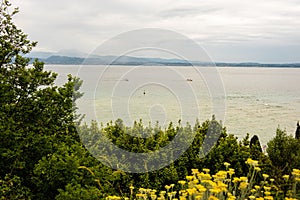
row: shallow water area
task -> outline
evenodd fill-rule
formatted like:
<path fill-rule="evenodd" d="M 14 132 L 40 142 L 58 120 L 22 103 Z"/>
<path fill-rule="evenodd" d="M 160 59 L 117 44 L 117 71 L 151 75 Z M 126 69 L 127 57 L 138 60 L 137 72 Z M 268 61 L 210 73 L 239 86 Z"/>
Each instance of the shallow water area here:
<path fill-rule="evenodd" d="M 297 122 L 300 118 L 300 68 L 294 68 L 223 67 L 215 68 L 223 83 L 224 95 L 219 97 L 211 95 L 214 88 L 207 84 L 205 74 L 200 72 L 206 67 L 195 68 L 184 66 L 113 66 L 78 66 L 55 65 L 45 66 L 46 70 L 51 70 L 59 74 L 56 84 L 62 84 L 67 80 L 66 75 L 71 74 L 78 76 L 84 81 L 81 90 L 85 93 L 83 98 L 78 100 L 79 112 L 86 114 L 86 121 L 93 119 L 104 123 L 120 118 L 129 126 L 135 120 L 143 119 L 144 124 L 159 122 L 164 127 L 172 120 L 176 125 L 179 119 L 183 123 L 187 122 L 194 124 L 196 117 L 201 121 L 211 118 L 218 106 L 214 101 L 218 98 L 225 103 L 225 116 L 217 118 L 222 120 L 228 131 L 240 138 L 244 137 L 247 133 L 258 135 L 264 145 L 275 135 L 277 126 L 286 130 L 288 134 L 294 134 Z"/>

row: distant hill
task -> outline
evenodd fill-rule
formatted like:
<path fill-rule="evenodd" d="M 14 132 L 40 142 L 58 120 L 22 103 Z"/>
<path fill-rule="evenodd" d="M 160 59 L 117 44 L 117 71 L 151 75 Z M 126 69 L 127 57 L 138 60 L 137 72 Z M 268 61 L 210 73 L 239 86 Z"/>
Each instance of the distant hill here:
<path fill-rule="evenodd" d="M 275 64 L 268 64 L 247 62 L 243 63 L 230 63 L 218 62 L 214 63 L 195 61 L 190 61 L 178 59 L 149 58 L 140 57 L 124 56 L 116 57 L 118 56 L 103 56 L 93 55 L 86 58 L 78 56 L 66 56 L 67 52 L 66 54 L 66 50 L 65 53 L 59 52 L 65 55 L 56 55 L 59 53 L 41 52 L 34 52 L 28 55 L 32 58 L 32 62 L 37 57 L 41 62 L 42 60 L 45 64 L 66 65 L 139 65 L 158 66 L 162 65 L 173 66 L 189 66 L 193 65 L 198 66 L 210 66 L 214 64 L 219 67 L 281 67 L 300 68 L 300 63 Z M 82 53 L 76 52 L 77 55 L 86 56 Z M 69 51 L 70 54 L 75 53 Z"/>
<path fill-rule="evenodd" d="M 56 55 L 52 55 L 46 58 L 36 57 L 31 57 L 33 62 L 34 58 L 38 58 L 41 62 L 42 61 L 46 64 L 51 64 L 72 65 L 77 65 L 81 64 L 88 65 L 138 65 L 172 65 L 176 66 L 181 65 L 185 66 L 188 65 L 193 65 L 189 62 L 184 60 L 174 59 L 151 58 L 134 57 L 128 56 L 122 56 L 118 57 L 114 56 L 95 56 L 86 58 L 78 57 L 73 57 Z"/>

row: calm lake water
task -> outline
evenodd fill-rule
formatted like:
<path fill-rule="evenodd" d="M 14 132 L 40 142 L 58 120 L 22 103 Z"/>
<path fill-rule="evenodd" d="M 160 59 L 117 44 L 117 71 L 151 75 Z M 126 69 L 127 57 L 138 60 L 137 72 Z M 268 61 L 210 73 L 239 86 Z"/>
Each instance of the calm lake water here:
<path fill-rule="evenodd" d="M 297 121 L 300 120 L 300 68 L 259 68 L 225 67 L 219 68 L 203 67 L 133 66 L 60 66 L 46 66 L 46 70 L 51 70 L 59 74 L 57 84 L 65 83 L 67 74 L 78 75 L 84 82 L 81 90 L 85 94 L 78 102 L 79 112 L 86 114 L 86 122 L 95 119 L 103 123 L 120 118 L 129 126 L 135 120 L 143 119 L 144 124 L 159 122 L 162 126 L 166 126 L 170 121 L 177 123 L 180 118 L 183 123 L 189 122 L 193 125 L 197 117 L 201 122 L 206 119 L 210 119 L 213 113 L 227 128 L 228 132 L 241 138 L 248 133 L 258 135 L 262 143 L 266 144 L 275 134 L 278 126 L 286 130 L 288 134 L 294 135 Z"/>

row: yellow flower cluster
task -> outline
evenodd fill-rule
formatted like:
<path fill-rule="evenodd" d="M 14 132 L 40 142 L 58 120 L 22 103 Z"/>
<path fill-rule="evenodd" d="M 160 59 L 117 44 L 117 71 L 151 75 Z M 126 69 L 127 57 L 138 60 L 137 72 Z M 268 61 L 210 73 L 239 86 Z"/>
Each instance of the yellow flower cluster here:
<path fill-rule="evenodd" d="M 139 192 L 140 193 L 136 194 L 136 198 L 139 199 L 145 199 L 145 200 L 147 199 L 156 200 L 161 198 L 157 197 L 156 192 L 157 194 L 157 190 L 153 189 L 149 189 L 141 188 L 140 187 Z M 165 196 L 166 192 L 167 191 L 161 191 L 160 196 Z M 131 185 L 130 187 L 132 187 Z"/>
<path fill-rule="evenodd" d="M 165 188 L 167 190 L 158 192 L 156 190 L 140 188 L 138 193 L 135 197 L 139 200 L 212 200 L 232 200 L 239 199 L 262 200 L 272 200 L 278 189 L 277 187 L 273 185 L 274 179 L 270 178 L 268 174 L 262 174 L 264 181 L 261 182 L 261 185 L 254 185 L 254 178 L 261 170 L 258 161 L 250 159 L 247 159 L 246 163 L 251 167 L 247 178 L 246 176 L 239 177 L 234 177 L 235 170 L 229 167 L 231 163 L 224 163 L 226 170 L 221 170 L 211 176 L 209 169 L 204 169 L 200 171 L 197 169 L 192 169 L 192 175 L 186 176 L 186 180 L 182 180 L 178 181 L 179 187 L 179 191 L 174 191 L 175 185 L 176 184 L 166 185 Z M 282 176 L 285 180 L 289 180 L 292 176 L 296 182 L 300 181 L 300 169 L 294 169 L 291 176 L 287 175 Z M 133 192 L 134 187 L 130 185 L 131 197 L 129 198 L 124 198 L 125 200 L 130 199 L 134 199 Z M 118 200 L 121 198 L 114 196 L 109 196 L 106 200 Z M 294 198 L 285 197 L 285 200 L 293 200 Z"/>
<path fill-rule="evenodd" d="M 254 160 L 250 158 L 248 158 L 246 162 L 246 164 L 247 164 L 254 167 L 258 166 L 258 161 L 256 160 Z"/>
<path fill-rule="evenodd" d="M 177 181 L 182 189 L 177 193 L 173 191 L 174 185 L 166 185 L 165 188 L 168 191 L 161 191 L 156 200 L 182 200 L 193 199 L 198 200 L 205 199 L 209 199 L 213 200 L 218 199 L 224 199 L 233 200 L 238 198 L 232 194 L 236 193 L 240 193 L 240 190 L 245 190 L 248 186 L 248 177 L 233 177 L 235 170 L 231 168 L 229 168 L 230 164 L 228 163 L 224 163 L 227 170 L 226 171 L 222 170 L 217 172 L 216 174 L 211 175 L 209 169 L 203 169 L 201 172 L 197 169 L 192 169 L 192 175 L 186 176 L 186 180 Z M 143 190 L 136 196 L 138 199 L 145 200 L 151 193 L 151 191 L 146 192 Z M 234 191 L 230 185 L 234 183 L 236 191 Z M 178 199 L 174 197 L 178 194 Z"/>
<path fill-rule="evenodd" d="M 294 176 L 295 180 L 295 181 L 300 182 L 300 169 L 293 169 L 292 175 Z"/>
<path fill-rule="evenodd" d="M 114 196 L 109 196 L 105 198 L 107 199 L 105 200 L 120 200 L 121 198 L 122 197 Z"/>

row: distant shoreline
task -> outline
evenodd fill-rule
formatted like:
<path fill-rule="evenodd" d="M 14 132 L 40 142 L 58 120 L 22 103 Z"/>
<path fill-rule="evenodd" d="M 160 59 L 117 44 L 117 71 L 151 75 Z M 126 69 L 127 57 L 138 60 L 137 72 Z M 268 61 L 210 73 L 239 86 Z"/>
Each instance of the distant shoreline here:
<path fill-rule="evenodd" d="M 268 63 L 240 62 L 242 63 L 210 62 L 206 62 L 190 61 L 175 59 L 150 58 L 131 57 L 123 56 L 125 57 L 105 56 L 101 56 L 89 58 L 76 57 L 62 56 L 51 56 L 47 58 L 36 58 L 48 65 L 106 65 L 129 66 L 189 66 L 203 66 L 203 67 L 207 66 L 228 67 L 250 67 L 273 68 L 300 68 L 300 63 L 273 63 L 275 64 Z M 32 64 L 35 58 L 30 58 Z"/>

